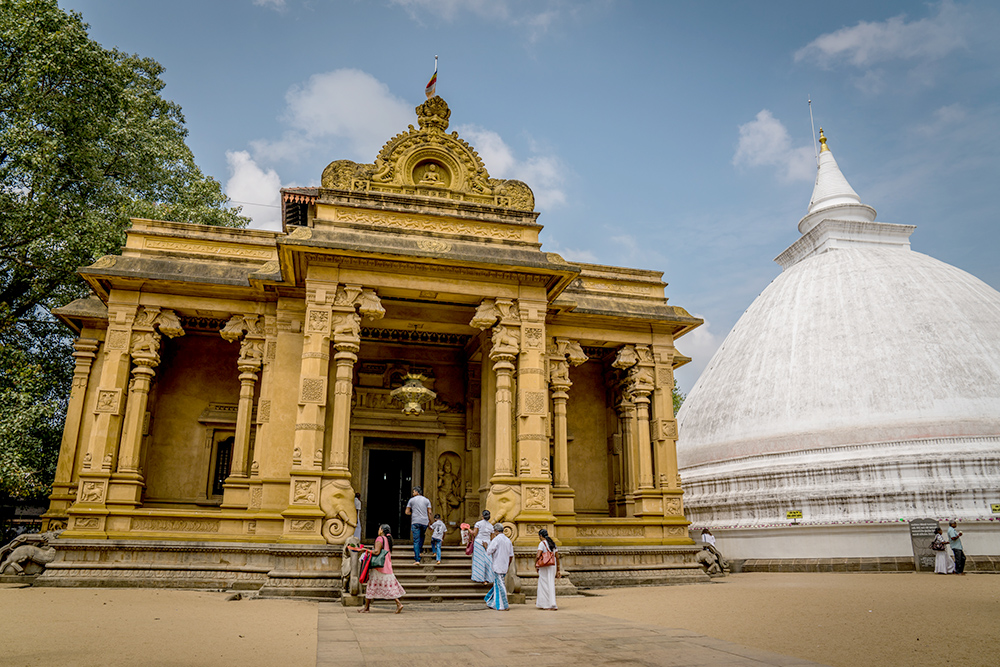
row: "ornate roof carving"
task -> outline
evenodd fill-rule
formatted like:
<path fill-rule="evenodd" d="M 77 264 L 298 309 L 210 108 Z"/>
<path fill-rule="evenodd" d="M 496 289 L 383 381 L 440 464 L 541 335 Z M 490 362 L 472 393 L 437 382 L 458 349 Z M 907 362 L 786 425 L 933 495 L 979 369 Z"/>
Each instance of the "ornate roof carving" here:
<path fill-rule="evenodd" d="M 372 164 L 359 164 L 346 160 L 338 160 L 329 164 L 323 172 L 321 183 L 323 188 L 350 191 L 384 192 L 473 202 L 522 211 L 534 211 L 534 197 L 530 188 L 522 181 L 491 178 L 483 162 L 473 147 L 459 137 L 458 132 L 446 133 L 451 113 L 446 101 L 436 96 L 416 107 L 419 130 L 410 125 L 408 129 L 387 141 Z"/>

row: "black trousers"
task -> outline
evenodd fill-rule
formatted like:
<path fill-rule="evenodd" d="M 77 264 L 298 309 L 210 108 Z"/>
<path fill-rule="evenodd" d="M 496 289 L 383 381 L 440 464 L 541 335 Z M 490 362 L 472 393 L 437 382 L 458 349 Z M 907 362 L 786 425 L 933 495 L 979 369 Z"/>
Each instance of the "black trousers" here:
<path fill-rule="evenodd" d="M 966 560 L 966 557 L 963 549 L 953 549 L 954 556 L 955 562 L 956 573 L 964 573 L 964 569 Z"/>

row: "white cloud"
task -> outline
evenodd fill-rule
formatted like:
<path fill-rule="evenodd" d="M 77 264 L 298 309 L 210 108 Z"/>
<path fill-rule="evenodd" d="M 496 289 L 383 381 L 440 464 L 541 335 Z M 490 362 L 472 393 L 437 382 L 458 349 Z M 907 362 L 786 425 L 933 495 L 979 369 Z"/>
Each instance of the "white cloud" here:
<path fill-rule="evenodd" d="M 692 389 L 724 338 L 711 330 L 710 323 L 706 318 L 704 324 L 680 338 L 676 343 L 678 350 L 684 355 L 690 357 L 692 361 L 679 369 L 675 375 L 682 392 L 686 394 Z M 704 318 L 701 314 L 694 314 L 695 317 Z"/>
<path fill-rule="evenodd" d="M 968 116 L 964 107 L 958 103 L 942 107 L 933 112 L 933 119 L 928 123 L 917 126 L 916 131 L 925 136 L 935 136 L 966 121 Z"/>
<path fill-rule="evenodd" d="M 794 54 L 795 61 L 813 61 L 823 67 L 829 67 L 839 62 L 845 62 L 856 67 L 865 68 L 878 63 L 896 60 L 935 60 L 965 46 L 966 18 L 951 2 L 941 2 L 937 16 L 907 22 L 905 15 L 900 15 L 881 22 L 871 22 L 860 21 L 856 26 L 843 28 L 820 36 Z"/>
<path fill-rule="evenodd" d="M 391 4 L 403 7 L 415 21 L 421 22 L 425 15 L 431 15 L 448 22 L 456 21 L 462 13 L 468 13 L 489 23 L 508 25 L 525 29 L 531 41 L 536 41 L 549 30 L 564 13 L 563 1 L 559 0 L 549 0 L 542 2 L 538 0 L 521 1 L 515 0 L 391 0 Z M 570 6 L 568 13 L 572 14 L 575 8 Z"/>
<path fill-rule="evenodd" d="M 228 151 L 226 155 L 230 174 L 225 186 L 225 192 L 234 203 L 242 206 L 242 213 L 253 220 L 251 227 L 259 229 L 281 230 L 280 209 L 280 192 L 281 184 L 279 176 L 274 169 L 262 170 L 246 151 Z"/>
<path fill-rule="evenodd" d="M 289 128 L 280 139 L 275 141 L 259 140 L 251 143 L 256 159 L 268 161 L 290 161 L 303 158 L 317 151 L 326 156 L 346 150 L 356 159 L 362 162 L 372 162 L 385 141 L 412 123 L 413 111 L 409 104 L 391 94 L 387 86 L 366 72 L 354 69 L 340 69 L 335 71 L 313 75 L 305 83 L 291 87 L 286 95 L 287 107 L 281 119 Z"/>
<path fill-rule="evenodd" d="M 459 134 L 473 146 L 479 154 L 492 177 L 522 180 L 531 187 L 536 199 L 536 207 L 540 210 L 550 210 L 566 203 L 567 198 L 562 186 L 565 180 L 566 168 L 558 157 L 550 154 L 541 154 L 538 146 L 532 146 L 534 154 L 523 160 L 517 158 L 509 145 L 495 132 L 473 125 L 463 125 L 458 128 Z"/>
<path fill-rule="evenodd" d="M 267 7 L 283 13 L 286 8 L 286 0 L 253 0 L 253 4 L 256 6 Z"/>
<path fill-rule="evenodd" d="M 788 181 L 801 180 L 814 180 L 816 168 L 814 147 L 809 145 L 795 147 L 785 126 L 769 110 L 765 109 L 758 113 L 754 120 L 739 126 L 739 143 L 732 162 L 736 167 L 749 166 L 775 166 L 783 178 Z"/>

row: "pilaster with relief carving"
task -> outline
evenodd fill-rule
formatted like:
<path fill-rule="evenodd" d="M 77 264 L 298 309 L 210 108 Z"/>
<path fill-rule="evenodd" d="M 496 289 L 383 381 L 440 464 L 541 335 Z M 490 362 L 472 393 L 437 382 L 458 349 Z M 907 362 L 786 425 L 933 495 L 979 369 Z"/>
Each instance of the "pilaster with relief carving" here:
<path fill-rule="evenodd" d="M 306 279 L 306 307 L 298 389 L 298 401 L 290 475 L 288 506 L 281 514 L 284 518 L 283 539 L 290 541 L 305 541 L 325 543 L 321 533 L 324 514 L 319 505 L 319 486 L 322 478 L 327 400 L 327 385 L 329 370 L 333 312 L 332 308 L 337 289 L 337 283 Z"/>
<path fill-rule="evenodd" d="M 654 374 L 656 387 L 653 394 L 652 407 L 652 433 L 654 441 L 655 465 L 658 485 L 664 497 L 664 513 L 668 516 L 683 516 L 682 493 L 678 471 L 676 450 L 677 424 L 673 411 L 673 389 L 674 385 L 673 362 L 675 349 L 671 346 L 652 346 L 655 363 L 655 370 Z"/>
<path fill-rule="evenodd" d="M 81 429 L 92 366 L 97 354 L 99 340 L 91 338 L 80 338 L 75 341 L 73 355 L 75 362 L 70 396 L 68 401 L 63 433 L 49 509 L 44 515 L 49 521 L 66 519 L 65 512 L 76 496 L 75 491 L 77 484 L 73 479 Z"/>
<path fill-rule="evenodd" d="M 132 325 L 136 316 L 138 293 L 113 293 L 108 308 L 109 327 L 106 334 L 90 436 L 80 469 L 76 501 L 68 510 L 69 519 L 66 537 L 104 537 L 105 523 L 108 512 L 106 506 L 108 487 L 118 449 L 130 372 Z"/>

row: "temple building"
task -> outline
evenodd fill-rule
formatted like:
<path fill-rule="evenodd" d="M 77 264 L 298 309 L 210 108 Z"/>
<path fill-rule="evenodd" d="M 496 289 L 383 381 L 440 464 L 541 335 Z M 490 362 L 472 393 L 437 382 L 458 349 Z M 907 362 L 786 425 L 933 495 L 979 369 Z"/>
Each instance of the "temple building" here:
<path fill-rule="evenodd" d="M 929 547 L 929 538 L 911 540 L 908 522 L 924 519 L 960 521 L 965 552 L 974 558 L 1000 554 L 1000 538 L 994 524 L 1000 505 L 1000 293 L 965 271 L 909 249 L 914 226 L 875 222 L 876 210 L 863 203 L 843 175 L 822 134 L 818 170 L 809 210 L 797 226 L 802 236 L 776 258 L 783 271 L 752 303 L 716 352 L 680 410 L 678 456 L 692 528 L 711 528 L 726 556 L 756 561 L 766 568 L 830 566 L 832 560 L 873 569 L 913 569 L 914 549 Z"/>
<path fill-rule="evenodd" d="M 677 432 L 671 394 L 675 369 L 688 361 L 674 343 L 702 321 L 667 303 L 661 272 L 576 263 L 542 251 L 532 189 L 520 181 L 492 179 L 475 150 L 448 128 L 450 109 L 439 96 L 417 107 L 419 130 L 411 126 L 387 142 L 371 165 L 338 160 L 325 167 L 319 187 L 285 189 L 281 233 L 134 219 L 123 250 L 79 270 L 94 293 L 55 312 L 76 334 L 76 368 L 47 525 L 65 529 L 56 542 L 58 554 L 37 582 L 52 585 L 240 585 L 281 594 L 333 587 L 343 545 L 359 522 L 353 499 L 362 497 L 361 536 L 370 543 L 381 523 L 389 524 L 398 541 L 409 538 L 409 521 L 403 510 L 413 486 L 419 486 L 452 529 L 488 508 L 513 539 L 529 577 L 539 528 L 547 528 L 561 545 L 564 568 L 576 583 L 704 580 L 684 514 L 675 447 Z"/>

